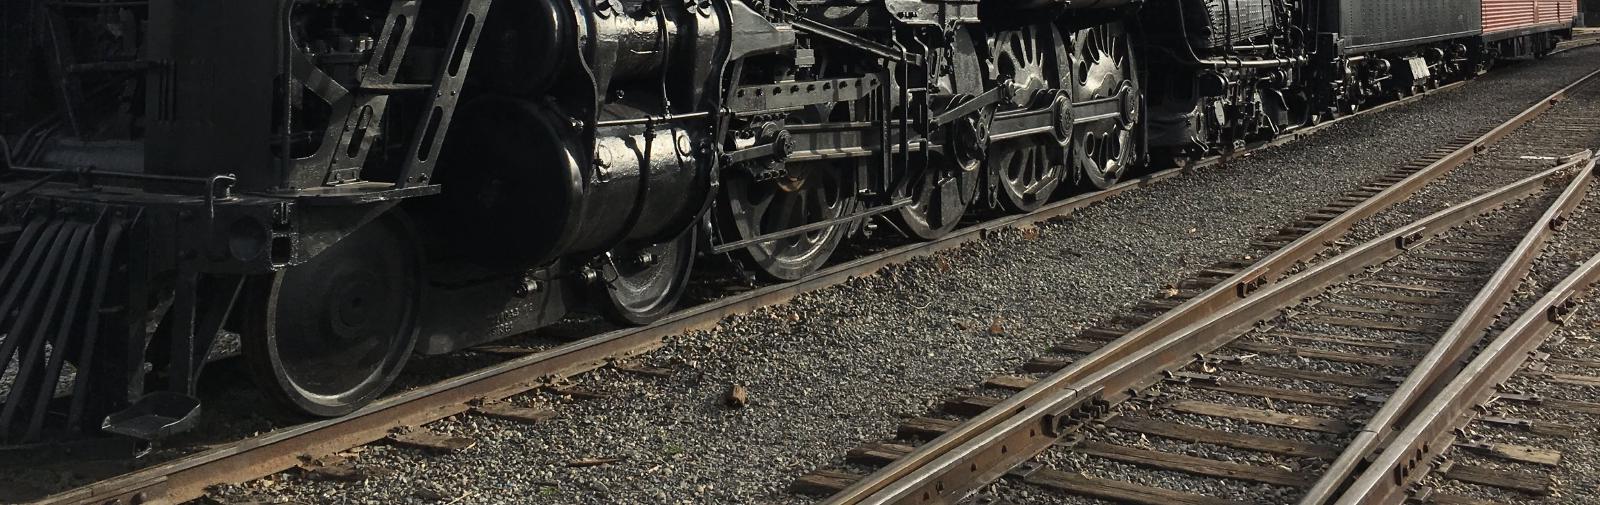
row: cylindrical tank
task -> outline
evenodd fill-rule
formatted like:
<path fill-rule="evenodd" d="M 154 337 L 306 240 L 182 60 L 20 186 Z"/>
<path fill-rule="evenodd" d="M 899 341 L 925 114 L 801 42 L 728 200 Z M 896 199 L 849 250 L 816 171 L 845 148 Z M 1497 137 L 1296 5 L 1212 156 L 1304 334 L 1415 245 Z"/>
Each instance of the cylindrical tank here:
<path fill-rule="evenodd" d="M 537 266 L 574 253 L 600 253 L 624 240 L 656 241 L 680 232 L 697 211 L 707 191 L 710 161 L 698 153 L 702 133 L 681 122 L 650 125 L 638 123 L 596 129 L 593 144 L 585 142 L 586 130 L 564 122 L 560 113 L 547 105 L 524 99 L 499 98 L 480 100 L 459 113 L 446 154 L 453 170 L 441 171 L 439 182 L 448 188 L 441 197 L 441 215 L 449 216 L 451 224 L 445 232 L 454 235 L 455 248 L 493 264 Z M 581 151 L 591 144 L 592 152 Z"/>

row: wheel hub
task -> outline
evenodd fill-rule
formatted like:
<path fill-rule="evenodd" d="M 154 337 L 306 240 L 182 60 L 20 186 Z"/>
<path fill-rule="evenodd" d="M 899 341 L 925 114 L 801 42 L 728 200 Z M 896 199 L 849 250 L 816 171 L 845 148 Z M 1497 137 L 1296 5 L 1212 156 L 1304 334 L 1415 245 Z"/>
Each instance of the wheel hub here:
<path fill-rule="evenodd" d="M 377 284 L 368 271 L 350 274 L 340 275 L 333 284 L 335 291 L 329 298 L 331 317 L 331 334 L 343 341 L 350 341 L 367 336 L 374 325 L 374 310 L 369 300 L 378 299 Z"/>
<path fill-rule="evenodd" d="M 1058 93 L 1052 106 L 1054 110 L 1054 127 L 1053 134 L 1058 144 L 1064 147 L 1072 140 L 1075 119 L 1071 99 L 1066 93 Z"/>

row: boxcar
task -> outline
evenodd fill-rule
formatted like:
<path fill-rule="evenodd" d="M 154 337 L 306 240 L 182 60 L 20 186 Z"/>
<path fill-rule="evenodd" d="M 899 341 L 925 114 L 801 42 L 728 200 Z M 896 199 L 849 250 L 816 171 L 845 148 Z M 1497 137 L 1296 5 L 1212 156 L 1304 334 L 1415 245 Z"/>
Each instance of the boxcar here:
<path fill-rule="evenodd" d="M 1543 54 L 1554 48 L 1558 36 L 1569 36 L 1578 16 L 1578 0 L 1482 0 L 1482 37 L 1487 48 L 1500 57 L 1514 57 Z"/>

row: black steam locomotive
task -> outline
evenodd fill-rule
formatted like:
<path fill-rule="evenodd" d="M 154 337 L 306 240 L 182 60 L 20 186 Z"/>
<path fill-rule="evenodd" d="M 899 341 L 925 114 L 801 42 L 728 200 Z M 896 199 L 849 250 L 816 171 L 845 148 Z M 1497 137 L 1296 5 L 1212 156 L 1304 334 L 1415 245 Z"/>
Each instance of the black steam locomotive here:
<path fill-rule="evenodd" d="M 672 311 L 699 256 L 726 255 L 764 279 L 794 280 L 818 270 L 842 241 L 876 223 L 916 240 L 949 233 L 973 207 L 1029 212 L 1070 188 L 1105 188 L 1141 164 L 1190 159 L 1282 133 L 1370 103 L 1483 71 L 1494 57 L 1547 52 L 1568 23 L 1492 42 L 1483 36 L 1477 0 L 15 0 L 3 2 L 0 105 L 0 357 L 7 365 L 0 387 L 0 440 L 12 444 L 104 431 L 151 440 L 191 426 L 199 409 L 195 383 L 221 335 L 239 335 L 242 353 L 264 388 L 302 412 L 322 416 L 348 414 L 383 393 L 412 353 L 442 354 L 553 323 L 575 308 L 593 308 L 624 324 L 644 324 Z"/>

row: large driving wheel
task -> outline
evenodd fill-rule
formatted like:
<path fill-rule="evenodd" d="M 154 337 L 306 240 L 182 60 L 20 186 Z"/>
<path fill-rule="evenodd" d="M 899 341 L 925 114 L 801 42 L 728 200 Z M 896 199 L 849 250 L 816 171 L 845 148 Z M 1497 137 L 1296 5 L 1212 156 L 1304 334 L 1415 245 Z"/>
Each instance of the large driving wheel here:
<path fill-rule="evenodd" d="M 613 322 L 623 325 L 642 325 L 651 323 L 670 313 L 676 306 L 689 281 L 695 256 L 696 226 L 691 225 L 675 239 L 658 244 L 622 245 L 610 252 L 600 268 L 603 290 L 598 300 L 602 313 Z"/>
<path fill-rule="evenodd" d="M 987 157 L 989 129 L 994 110 L 991 105 L 946 125 L 938 134 L 942 144 L 939 152 L 921 154 L 928 159 L 912 156 L 912 171 L 898 195 L 911 198 L 913 202 L 888 215 L 896 226 L 914 239 L 933 240 L 948 234 L 959 224 L 962 217 L 978 196 L 981 183 L 979 168 Z M 938 65 L 946 72 L 934 81 L 934 87 L 942 94 L 933 98 L 932 114 L 936 116 L 967 103 L 983 92 L 981 61 L 970 35 L 964 30 L 956 32 L 950 46 L 934 53 L 948 65 Z"/>
<path fill-rule="evenodd" d="M 1120 22 L 1098 25 L 1078 31 L 1072 38 L 1073 60 L 1076 66 L 1072 84 L 1074 102 L 1080 102 L 1122 96 L 1130 118 L 1118 117 L 1077 125 L 1074 131 L 1072 150 L 1075 164 L 1082 175 L 1086 186 L 1102 189 L 1115 185 L 1137 159 L 1135 129 L 1141 96 L 1133 63 L 1129 37 Z"/>
<path fill-rule="evenodd" d="M 417 336 L 421 280 L 421 260 L 412 228 L 399 214 L 392 212 L 354 231 L 304 264 L 291 267 L 253 283 L 245 309 L 244 352 L 261 388 L 298 411 L 317 416 L 340 416 L 356 410 L 377 398 L 393 382 L 411 352 Z"/>
<path fill-rule="evenodd" d="M 991 51 L 994 57 L 993 77 L 996 82 L 1012 81 L 1020 109 L 1035 110 L 1057 106 L 1058 93 L 1051 91 L 1064 89 L 1071 77 L 1071 67 L 1064 49 L 1065 41 L 1057 28 L 1050 24 L 1036 24 L 1017 29 L 998 32 L 991 37 Z M 997 142 L 990 150 L 988 168 L 992 179 L 998 183 L 999 204 L 1012 212 L 1032 212 L 1047 203 L 1062 179 L 1066 164 L 1065 149 L 1053 138 L 1034 135 Z"/>
<path fill-rule="evenodd" d="M 793 230 L 805 226 L 828 222 L 850 215 L 855 209 L 857 197 L 855 162 L 809 162 L 788 164 L 788 174 L 775 180 L 757 181 L 745 173 L 730 170 L 724 181 L 717 220 L 724 242 L 736 242 Z M 765 278 L 783 281 L 797 280 L 821 268 L 827 261 L 849 229 L 850 221 L 843 221 L 785 237 L 754 243 L 734 251 L 734 257 Z"/>

